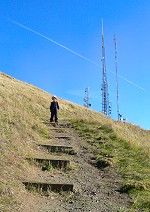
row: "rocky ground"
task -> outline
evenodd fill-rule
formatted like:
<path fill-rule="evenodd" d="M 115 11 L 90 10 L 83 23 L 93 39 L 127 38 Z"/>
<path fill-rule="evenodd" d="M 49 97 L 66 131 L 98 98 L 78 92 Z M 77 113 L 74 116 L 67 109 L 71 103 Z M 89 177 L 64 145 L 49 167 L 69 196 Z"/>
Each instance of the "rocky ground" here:
<path fill-rule="evenodd" d="M 35 192 L 28 196 L 26 198 L 18 211 L 47 212 L 88 212 L 115 212 L 128 211 L 130 203 L 130 199 L 127 194 L 122 194 L 117 190 L 121 187 L 122 181 L 121 176 L 117 175 L 115 168 L 112 166 L 106 168 L 102 170 L 98 169 L 92 165 L 89 161 L 91 156 L 83 146 L 82 144 L 85 142 L 73 128 L 65 122 L 61 122 L 60 125 L 56 126 L 51 125 L 47 127 L 49 127 L 52 138 L 49 142 L 51 144 L 59 144 L 63 145 L 72 146 L 74 150 L 77 154 L 71 155 L 64 154 L 60 153 L 50 153 L 50 156 L 55 158 L 60 156 L 70 160 L 71 165 L 69 170 L 60 170 L 54 169 L 50 171 L 43 171 L 36 167 L 37 171 L 36 177 L 33 176 L 34 180 L 39 181 L 73 183 L 74 187 L 73 192 L 58 192 L 60 193 L 51 192 L 47 195 L 35 193 Z M 70 138 L 59 139 L 55 137 L 62 136 L 70 136 Z M 56 131 L 55 128 L 61 129 Z"/>

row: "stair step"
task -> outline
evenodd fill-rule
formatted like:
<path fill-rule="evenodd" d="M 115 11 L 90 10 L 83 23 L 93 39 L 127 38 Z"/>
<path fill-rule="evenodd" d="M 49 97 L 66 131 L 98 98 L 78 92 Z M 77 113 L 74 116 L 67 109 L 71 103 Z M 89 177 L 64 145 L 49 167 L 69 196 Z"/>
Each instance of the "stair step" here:
<path fill-rule="evenodd" d="M 70 162 L 69 160 L 57 159 L 53 159 L 37 158 L 25 158 L 31 161 L 34 161 L 38 163 L 42 166 L 42 170 L 48 170 L 50 167 L 51 166 L 54 168 L 65 168 L 69 167 L 70 163 Z"/>
<path fill-rule="evenodd" d="M 55 138 L 60 139 L 71 140 L 73 138 L 70 136 L 55 136 Z"/>
<path fill-rule="evenodd" d="M 72 150 L 72 147 L 70 146 L 54 145 L 44 144 L 39 144 L 39 146 L 46 148 L 51 152 L 63 152 L 67 151 Z"/>
<path fill-rule="evenodd" d="M 71 154 L 69 153 L 73 152 L 73 148 L 70 146 L 56 145 L 43 144 L 39 144 L 39 146 L 43 147 L 48 149 L 49 152 L 61 152 Z"/>
<path fill-rule="evenodd" d="M 48 129 L 53 130 L 60 132 L 65 132 L 66 130 L 66 128 L 60 128 L 52 127 L 54 128 L 51 127 Z"/>
<path fill-rule="evenodd" d="M 73 184 L 56 183 L 40 182 L 35 182 L 25 181 L 27 182 L 23 181 L 25 182 L 21 182 L 25 185 L 26 189 L 31 190 L 33 190 L 33 188 L 37 190 L 38 191 L 46 192 L 53 191 L 58 191 L 56 192 L 63 191 L 73 191 Z"/>

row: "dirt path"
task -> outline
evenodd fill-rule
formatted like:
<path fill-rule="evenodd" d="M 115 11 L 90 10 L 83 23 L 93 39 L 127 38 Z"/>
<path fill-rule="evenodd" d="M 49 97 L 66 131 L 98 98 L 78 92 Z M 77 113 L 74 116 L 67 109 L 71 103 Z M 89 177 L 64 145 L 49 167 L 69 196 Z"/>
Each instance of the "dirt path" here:
<path fill-rule="evenodd" d="M 55 127 L 51 126 L 50 129 L 50 133 L 52 137 L 50 144 L 58 144 L 72 146 L 77 154 L 73 155 L 68 155 L 60 153 L 52 153 L 49 155 L 56 157 L 61 155 L 70 160 L 71 164 L 71 170 L 66 171 L 53 169 L 55 170 L 48 172 L 43 172 L 38 169 L 38 174 L 36 180 L 44 179 L 46 181 L 53 181 L 60 182 L 73 183 L 74 187 L 74 192 L 67 193 L 63 192 L 57 193 L 51 192 L 48 196 L 44 196 L 37 194 L 32 194 L 32 198 L 28 199 L 28 211 L 49 212 L 85 212 L 89 211 L 94 212 L 98 211 L 101 212 L 111 212 L 128 211 L 129 201 L 130 201 L 129 197 L 125 194 L 121 194 L 117 191 L 121 184 L 121 177 L 117 175 L 114 167 L 110 167 L 103 170 L 99 170 L 93 166 L 89 162 L 89 156 L 86 150 L 80 146 L 84 142 L 74 129 L 65 122 L 62 121 L 60 125 L 56 127 L 61 130 L 55 130 Z M 61 136 L 69 136 L 69 138 L 55 138 Z M 26 211 L 26 207 L 22 206 L 22 211 Z"/>

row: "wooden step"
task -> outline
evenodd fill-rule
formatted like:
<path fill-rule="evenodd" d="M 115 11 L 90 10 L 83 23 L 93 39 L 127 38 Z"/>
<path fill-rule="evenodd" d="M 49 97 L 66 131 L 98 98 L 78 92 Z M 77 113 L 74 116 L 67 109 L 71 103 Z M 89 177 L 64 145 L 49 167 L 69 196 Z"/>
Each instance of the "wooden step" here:
<path fill-rule="evenodd" d="M 44 182 L 37 182 L 23 181 L 25 182 L 21 182 L 25 185 L 26 189 L 30 190 L 31 191 L 35 189 L 38 191 L 42 192 L 57 191 L 57 192 L 62 191 L 73 191 L 73 184 L 56 183 Z"/>
<path fill-rule="evenodd" d="M 39 144 L 39 146 L 47 148 L 49 151 L 54 152 L 52 151 L 56 152 L 55 151 L 61 152 L 66 150 L 70 150 L 73 148 L 70 146 L 57 145 L 43 144 Z"/>
<path fill-rule="evenodd" d="M 46 170 L 50 169 L 51 165 L 53 168 L 63 168 L 65 169 L 69 167 L 70 163 L 70 162 L 69 160 L 57 159 L 53 159 L 37 158 L 25 158 L 28 160 L 37 162 L 41 167 L 42 165 L 42 169 L 43 171 Z"/>
<path fill-rule="evenodd" d="M 60 152 L 69 154 L 73 154 L 74 151 L 72 147 L 70 146 L 56 145 L 43 144 L 39 144 L 39 146 L 43 147 L 47 149 L 48 149 L 49 152 Z"/>
<path fill-rule="evenodd" d="M 66 132 L 66 128 L 60 128 L 52 127 L 54 128 L 51 127 L 48 129 L 53 130 L 58 132 L 65 133 Z"/>
<path fill-rule="evenodd" d="M 73 138 L 70 136 L 55 136 L 55 138 L 60 139 L 71 140 Z"/>

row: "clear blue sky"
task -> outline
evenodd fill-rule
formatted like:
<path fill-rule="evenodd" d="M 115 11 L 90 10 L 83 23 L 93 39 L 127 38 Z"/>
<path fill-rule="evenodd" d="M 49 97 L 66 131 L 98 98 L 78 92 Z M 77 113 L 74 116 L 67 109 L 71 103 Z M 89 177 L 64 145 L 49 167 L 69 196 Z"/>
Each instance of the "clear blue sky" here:
<path fill-rule="evenodd" d="M 0 0 L 0 70 L 5 73 L 25 82 L 30 83 L 50 93 L 73 102 L 83 105 L 84 89 L 89 86 L 90 90 L 92 109 L 101 112 L 102 108 L 101 103 L 102 102 L 101 95 L 102 73 L 101 62 L 101 41 L 102 25 L 101 20 L 104 19 L 104 26 L 106 58 L 107 73 L 109 85 L 110 100 L 112 104 L 112 118 L 117 119 L 116 104 L 116 92 L 115 75 L 111 72 L 115 72 L 114 47 L 113 37 L 116 32 L 117 37 L 118 53 L 118 69 L 119 75 L 136 84 L 134 85 L 119 77 L 119 103 L 121 112 L 123 116 L 128 118 L 128 122 L 138 125 L 146 129 L 150 129 L 150 111 L 150 81 L 149 83 L 150 74 L 150 0 L 128 0 L 124 1 L 118 0 L 24 0 Z M 100 67 L 58 45 L 47 38 L 49 38 L 96 63 L 100 65 Z M 8 19 L 10 19 L 23 25 L 16 24 Z M 137 85 L 144 89 L 135 86 Z"/>

